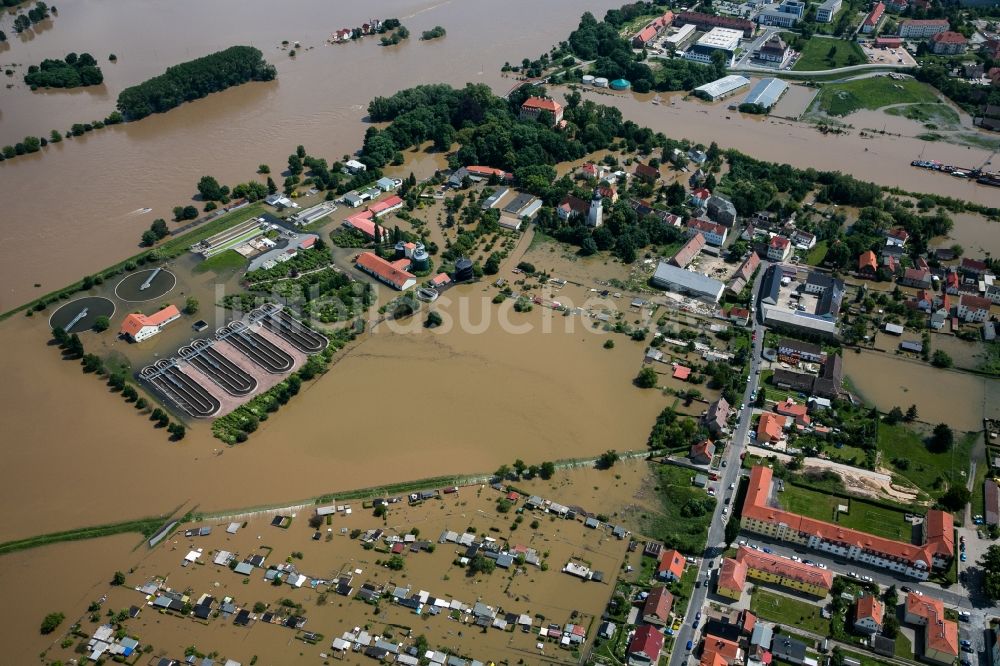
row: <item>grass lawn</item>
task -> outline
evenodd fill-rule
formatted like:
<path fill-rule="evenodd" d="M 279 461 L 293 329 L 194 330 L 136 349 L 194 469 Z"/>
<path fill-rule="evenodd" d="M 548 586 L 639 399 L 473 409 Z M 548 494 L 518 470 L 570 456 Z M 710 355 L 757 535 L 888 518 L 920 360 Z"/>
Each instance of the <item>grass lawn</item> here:
<path fill-rule="evenodd" d="M 976 474 L 972 489 L 971 506 L 971 511 L 972 515 L 981 514 L 985 515 L 984 483 L 988 472 L 989 464 L 984 461 L 980 461 L 977 465 L 976 470 Z M 972 436 L 978 436 L 978 434 L 972 434 Z"/>
<path fill-rule="evenodd" d="M 205 260 L 198 264 L 194 269 L 194 273 L 202 273 L 210 271 L 217 273 L 240 269 L 247 265 L 246 259 L 240 254 L 234 250 L 230 249 Z"/>
<path fill-rule="evenodd" d="M 655 471 L 657 478 L 656 488 L 661 500 L 661 507 L 658 513 L 647 516 L 642 527 L 642 531 L 661 540 L 669 547 L 675 548 L 687 554 L 700 554 L 703 550 L 706 542 L 708 525 L 711 519 L 712 509 L 707 508 L 715 502 L 705 491 L 692 485 L 693 471 L 671 465 L 661 465 Z M 705 510 L 705 514 L 697 515 L 700 510 Z"/>
<path fill-rule="evenodd" d="M 837 83 L 826 84 L 822 87 L 817 97 L 818 108 L 831 115 L 844 116 L 861 109 L 870 109 L 875 110 L 892 104 L 909 103 L 932 104 L 938 99 L 931 87 L 912 79 L 896 80 L 882 76 Z"/>
<path fill-rule="evenodd" d="M 971 451 L 975 437 L 956 432 L 956 443 L 949 452 L 936 453 L 929 450 L 919 433 L 902 425 L 890 425 L 879 423 L 878 446 L 883 454 L 884 463 L 892 468 L 895 473 L 905 478 L 932 496 L 938 497 L 945 491 L 950 483 L 965 485 L 969 466 Z"/>
<path fill-rule="evenodd" d="M 830 630 L 830 622 L 822 617 L 820 607 L 811 603 L 775 593 L 756 587 L 752 593 L 750 609 L 759 617 L 793 627 L 798 627 L 804 630 L 824 636 L 828 635 Z"/>
<path fill-rule="evenodd" d="M 826 240 L 817 242 L 816 246 L 811 249 L 806 256 L 805 260 L 807 264 L 814 266 L 819 265 L 825 257 L 827 252 L 828 244 Z"/>
<path fill-rule="evenodd" d="M 835 522 L 849 528 L 884 537 L 906 541 L 910 541 L 910 526 L 904 521 L 904 513 L 866 502 L 859 499 L 846 499 L 786 483 L 784 492 L 779 493 L 779 500 L 785 509 L 798 514 L 829 522 Z M 846 513 L 837 513 L 837 505 L 847 504 L 850 510 Z"/>
<path fill-rule="evenodd" d="M 806 44 L 799 59 L 793 67 L 793 71 L 818 71 L 866 63 L 867 61 L 862 50 L 855 42 L 837 39 L 811 38 Z M 835 49 L 835 53 L 830 57 L 831 49 Z"/>
<path fill-rule="evenodd" d="M 911 105 L 886 109 L 886 114 L 903 117 L 923 123 L 931 123 L 941 128 L 948 128 L 959 124 L 959 116 L 952 108 L 943 103 L 920 103 Z"/>

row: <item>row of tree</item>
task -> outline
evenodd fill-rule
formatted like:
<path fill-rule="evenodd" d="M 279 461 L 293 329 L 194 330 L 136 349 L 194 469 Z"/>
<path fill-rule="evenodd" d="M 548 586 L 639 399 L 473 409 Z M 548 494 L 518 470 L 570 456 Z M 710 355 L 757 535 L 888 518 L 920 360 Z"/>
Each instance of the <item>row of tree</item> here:
<path fill-rule="evenodd" d="M 260 50 L 250 46 L 234 46 L 227 49 L 168 68 L 165 73 L 122 91 L 118 97 L 117 108 L 128 120 L 136 120 L 152 114 L 167 111 L 181 104 L 252 80 L 265 81 L 275 79 L 276 69 L 265 61 Z"/>
<path fill-rule="evenodd" d="M 63 134 L 56 130 L 52 130 L 48 139 L 44 137 L 26 136 L 24 140 L 13 145 L 7 145 L 0 149 L 0 161 L 23 155 L 37 152 L 51 143 L 59 143 L 64 139 Z M 102 129 L 107 126 L 121 123 L 123 119 L 120 113 L 115 111 L 102 121 L 98 120 L 88 123 L 74 123 L 65 135 L 77 137 L 94 130 Z"/>

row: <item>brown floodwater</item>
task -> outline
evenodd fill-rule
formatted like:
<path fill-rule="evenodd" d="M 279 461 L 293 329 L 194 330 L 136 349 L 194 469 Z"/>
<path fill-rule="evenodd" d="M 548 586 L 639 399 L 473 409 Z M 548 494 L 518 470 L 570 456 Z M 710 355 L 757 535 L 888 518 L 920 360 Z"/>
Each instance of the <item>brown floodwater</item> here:
<path fill-rule="evenodd" d="M 8 309 L 97 270 L 133 252 L 139 235 L 155 217 L 169 218 L 173 206 L 187 202 L 200 175 L 211 174 L 228 183 L 253 178 L 256 165 L 265 161 L 277 170 L 297 143 L 333 161 L 361 146 L 366 105 L 372 97 L 424 82 L 484 82 L 502 94 L 515 82 L 498 71 L 503 62 L 539 54 L 568 34 L 584 10 L 600 15 L 614 3 L 605 0 L 535 3 L 517 0 L 500 13 L 484 1 L 387 0 L 345 7 L 316 0 L 304 0 L 277 18 L 268 3 L 227 0 L 210 4 L 185 0 L 165 6 L 152 2 L 100 2 L 89 0 L 62 6 L 58 17 L 37 34 L 15 39 L 0 58 L 4 63 L 28 63 L 88 50 L 102 63 L 106 81 L 102 86 L 72 91 L 32 92 L 21 82 L 5 92 L 0 125 L 0 144 L 106 116 L 122 88 L 161 72 L 166 66 L 238 43 L 255 44 L 280 70 L 277 81 L 244 85 L 145 120 L 53 145 L 43 153 L 0 163 L 0 172 L 8 192 L 32 192 L 31 196 L 9 197 L 5 209 L 7 223 L 0 227 L 0 260 L 6 267 L 0 310 Z M 735 147 L 765 159 L 843 171 L 877 182 L 986 202 L 994 195 L 991 189 L 906 167 L 926 146 L 913 138 L 824 137 L 807 125 L 780 119 L 763 120 L 727 111 L 727 103 L 708 105 L 672 95 L 660 106 L 649 104 L 650 95 L 587 95 L 619 106 L 628 117 L 674 136 Z M 324 41 L 337 27 L 358 25 L 374 15 L 402 17 L 414 36 L 399 47 L 382 48 L 375 38 L 334 46 Z M 934 143 L 927 157 L 959 163 L 977 159 L 981 151 Z M 422 30 L 440 24 L 448 30 L 446 38 L 423 44 L 416 38 Z M 794 86 L 785 105 L 797 106 L 808 91 Z M 294 59 L 280 45 L 285 40 L 301 43 Z M 118 55 L 118 63 L 106 62 L 111 51 Z"/>
<path fill-rule="evenodd" d="M 949 236 L 936 238 L 932 244 L 936 247 L 947 247 L 956 243 L 962 246 L 966 255 L 975 258 L 980 258 L 985 255 L 1000 256 L 1000 225 L 974 213 L 960 213 L 951 215 L 954 222 L 954 226 Z M 996 194 L 1000 199 L 1000 191 Z"/>
<path fill-rule="evenodd" d="M 62 6 L 51 28 L 30 39 L 16 39 L 0 56 L 0 63 L 29 63 L 89 50 L 102 65 L 106 82 L 99 88 L 33 93 L 21 82 L 3 93 L 0 145 L 100 118 L 109 114 L 121 89 L 162 72 L 168 66 L 237 44 L 254 44 L 279 70 L 277 81 L 243 85 L 160 115 L 51 146 L 43 153 L 0 163 L 4 192 L 31 192 L 31 196 L 7 197 L 0 234 L 0 261 L 5 267 L 5 287 L 0 295 L 0 312 L 55 289 L 137 251 L 138 237 L 155 217 L 169 218 L 174 205 L 188 203 L 200 175 L 210 174 L 229 184 L 253 178 L 258 163 L 269 163 L 276 174 L 298 143 L 332 162 L 361 147 L 367 104 L 372 98 L 425 82 L 485 83 L 503 95 L 516 81 L 499 73 L 505 61 L 537 56 L 570 33 L 585 10 L 599 16 L 617 3 L 607 0 L 540 2 L 514 0 L 501 11 L 484 0 L 381 0 L 349 4 L 302 0 L 276 14 L 272 2 L 228 0 L 210 3 L 188 0 L 171 3 L 82 0 Z M 324 42 L 335 29 L 389 16 L 400 16 L 412 37 L 400 46 L 383 49 L 375 37 L 333 46 Z M 443 39 L 421 43 L 419 33 L 439 24 L 448 31 Z M 302 43 L 294 59 L 281 49 L 281 40 Z M 110 52 L 118 56 L 117 64 L 106 61 Z M 133 214 L 146 206 L 153 209 L 149 214 Z"/>
<path fill-rule="evenodd" d="M 258 623 L 245 630 L 220 617 L 203 623 L 143 608 L 139 617 L 126 623 L 130 634 L 154 648 L 152 654 L 179 657 L 190 644 L 247 663 L 255 654 L 260 664 L 316 663 L 320 652 L 329 651 L 330 639 L 357 626 L 371 625 L 371 633 L 379 633 L 391 624 L 425 634 L 434 648 L 448 648 L 482 660 L 516 656 L 538 664 L 537 635 L 491 629 L 485 633 L 449 620 L 446 615 L 421 617 L 385 601 L 378 616 L 372 606 L 330 594 L 322 605 L 316 590 L 271 587 L 259 572 L 247 579 L 212 563 L 215 551 L 225 549 L 243 558 L 252 553 L 267 553 L 265 565 L 281 563 L 293 552 L 301 552 L 296 568 L 311 577 L 326 578 L 357 570 L 355 589 L 365 582 L 405 586 L 469 604 L 481 601 L 509 612 L 538 614 L 560 625 L 575 619 L 593 634 L 612 589 L 611 584 L 586 583 L 559 571 L 570 558 L 579 558 L 613 578 L 625 556 L 627 542 L 615 539 L 607 531 L 586 529 L 580 521 L 564 521 L 529 512 L 517 530 L 510 530 L 515 515 L 497 513 L 498 492 L 488 487 L 472 486 L 415 507 L 393 504 L 384 522 L 376 518 L 358 502 L 351 502 L 353 514 L 333 516 L 329 539 L 313 540 L 306 509 L 285 530 L 269 526 L 271 515 L 256 515 L 234 536 L 223 531 L 229 520 L 209 521 L 215 528 L 209 537 L 185 538 L 182 530 L 150 552 L 133 534 L 78 544 L 63 544 L 0 558 L 0 592 L 6 598 L 24 598 L 25 604 L 7 605 L 0 613 L 0 638 L 10 629 L 7 657 L 27 664 L 54 639 L 38 636 L 37 625 L 45 614 L 56 609 L 67 614 L 66 626 L 82 618 L 82 630 L 90 634 L 98 625 L 87 618 L 87 604 L 107 593 L 103 610 L 143 606 L 144 597 L 133 589 L 154 577 L 165 577 L 170 588 L 187 592 L 196 600 L 204 593 L 233 597 L 239 606 L 260 601 L 275 606 L 281 597 L 303 604 L 307 631 L 321 632 L 326 638 L 314 647 L 293 640 L 293 630 Z M 462 533 L 468 529 L 536 549 L 548 562 L 547 572 L 530 566 L 515 576 L 498 568 L 492 575 L 469 577 L 453 563 L 459 546 L 439 543 L 434 553 L 406 553 L 404 570 L 395 573 L 375 563 L 388 556 L 364 549 L 340 530 L 378 528 L 400 535 L 418 529 L 420 538 L 436 542 L 444 529 Z M 659 507 L 642 494 L 650 487 L 648 462 L 623 460 L 611 472 L 584 468 L 557 471 L 552 480 L 525 482 L 525 490 L 562 503 L 608 514 L 611 519 Z M 546 656 L 562 663 L 575 663 L 571 653 L 546 646 Z M 181 559 L 192 548 L 204 548 L 200 563 L 182 568 Z M 126 585 L 117 589 L 107 584 L 115 570 L 126 572 Z M 46 657 L 66 660 L 72 651 L 53 646 Z M 60 580 L 59 584 L 38 586 L 37 579 Z"/>
<path fill-rule="evenodd" d="M 0 519 L 0 540 L 166 512 L 188 502 L 207 510 L 287 501 L 335 491 L 440 475 L 488 472 L 519 457 L 530 462 L 595 455 L 608 449 L 643 449 L 654 416 L 673 398 L 632 387 L 645 346 L 619 335 L 615 349 L 602 348 L 609 334 L 596 332 L 579 317 L 564 317 L 544 307 L 525 314 L 513 313 L 510 300 L 502 306 L 490 305 L 492 293 L 474 284 L 449 290 L 434 306 L 445 317 L 445 325 L 434 331 L 424 330 L 422 313 L 409 324 L 382 324 L 342 356 L 325 376 L 313 383 L 255 433 L 247 444 L 228 449 L 212 437 L 207 423 L 193 423 L 185 440 L 175 444 L 93 376 L 83 374 L 76 363 L 60 360 L 56 349 L 46 346 L 45 318 L 16 316 L 0 325 L 0 340 L 6 348 L 19 350 L 0 359 L 0 374 L 18 391 L 7 391 L 0 412 L 8 443 L 0 478 L 0 497 L 21 507 Z M 87 502 L 75 500 L 85 490 Z M 162 353 L 174 353 L 172 343 Z"/>
<path fill-rule="evenodd" d="M 989 205 L 996 205 L 997 189 L 909 166 L 924 150 L 924 158 L 955 164 L 981 164 L 989 152 L 943 143 L 927 143 L 914 138 L 889 136 L 862 137 L 856 132 L 846 135 L 823 135 L 812 125 L 780 118 L 762 119 L 729 110 L 729 104 L 740 101 L 741 96 L 713 104 L 676 94 L 667 97 L 658 105 L 651 104 L 651 95 L 600 93 L 591 89 L 584 92 L 584 99 L 618 107 L 627 118 L 676 138 L 685 138 L 705 144 L 715 141 L 721 146 L 735 148 L 757 158 L 803 168 L 812 167 L 823 170 L 838 170 L 864 180 L 888 186 L 897 186 L 907 190 L 942 194 Z"/>
<path fill-rule="evenodd" d="M 1000 381 L 956 371 L 941 370 L 924 363 L 904 360 L 893 353 L 862 352 L 858 354 L 849 352 L 844 355 L 845 374 L 862 397 L 885 412 L 897 405 L 904 409 L 913 403 L 917 406 L 920 420 L 931 423 L 945 422 L 963 430 L 980 430 L 983 418 L 997 418 L 1000 414 Z"/>

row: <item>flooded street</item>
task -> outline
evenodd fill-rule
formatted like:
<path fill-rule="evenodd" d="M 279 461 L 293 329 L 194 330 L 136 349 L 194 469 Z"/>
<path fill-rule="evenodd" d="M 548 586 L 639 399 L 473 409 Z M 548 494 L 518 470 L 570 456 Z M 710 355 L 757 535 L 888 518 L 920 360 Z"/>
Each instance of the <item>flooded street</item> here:
<path fill-rule="evenodd" d="M 873 403 L 882 411 L 888 411 L 894 406 L 899 406 L 905 411 L 911 403 L 917 406 L 920 420 L 932 424 L 945 422 L 961 430 L 980 430 L 983 417 L 996 418 L 1000 415 L 1000 381 L 954 371 L 940 370 L 929 365 L 905 360 L 890 353 L 861 352 L 844 354 L 845 375 L 859 394 L 867 401 Z"/>

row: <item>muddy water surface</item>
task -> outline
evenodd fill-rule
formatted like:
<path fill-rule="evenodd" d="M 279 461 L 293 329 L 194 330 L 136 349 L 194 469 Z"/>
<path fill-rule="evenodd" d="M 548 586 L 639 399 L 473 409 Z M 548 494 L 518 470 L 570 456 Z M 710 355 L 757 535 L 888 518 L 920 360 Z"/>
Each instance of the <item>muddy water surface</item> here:
<path fill-rule="evenodd" d="M 0 519 L 0 540 L 172 511 L 178 504 L 197 504 L 204 510 L 279 502 L 340 490 L 441 475 L 488 472 L 519 457 L 530 462 L 595 455 L 607 449 L 642 449 L 650 426 L 668 398 L 632 387 L 644 346 L 618 335 L 614 350 L 601 347 L 607 334 L 595 334 L 577 318 L 564 318 L 540 307 L 523 315 L 491 304 L 480 286 L 454 288 L 434 306 L 445 316 L 446 326 L 434 333 L 422 328 L 423 315 L 408 326 L 382 325 L 263 426 L 246 445 L 228 449 L 211 437 L 208 424 L 194 423 L 182 443 L 173 444 L 130 406 L 45 344 L 44 321 L 16 316 L 0 327 L 0 340 L 19 354 L 3 354 L 0 369 L 9 386 L 20 387 L 7 393 L 1 409 L 8 441 L 20 444 L 6 449 L 0 497 L 21 507 Z M 86 487 L 87 502 L 73 500 Z M 467 321 L 465 329 L 449 323 Z"/>
<path fill-rule="evenodd" d="M 913 403 L 917 406 L 920 420 L 930 423 L 946 422 L 961 430 L 977 430 L 981 428 L 983 417 L 996 418 L 1000 415 L 1000 381 L 953 371 L 940 370 L 925 364 L 901 359 L 890 353 L 861 352 L 844 354 L 845 374 L 860 394 L 884 412 L 897 405 L 904 409 Z"/>
<path fill-rule="evenodd" d="M 265 566 L 282 563 L 295 551 L 302 554 L 295 567 L 312 578 L 331 578 L 342 573 L 353 574 L 355 590 L 364 582 L 409 587 L 470 605 L 480 601 L 506 612 L 524 613 L 562 624 L 573 620 L 588 627 L 591 636 L 612 590 L 608 584 L 586 583 L 559 571 L 573 557 L 614 577 L 624 556 L 627 542 L 614 539 L 607 531 L 586 529 L 580 521 L 567 521 L 527 512 L 522 523 L 512 530 L 514 515 L 497 513 L 499 493 L 487 487 L 472 486 L 418 506 L 392 505 L 386 520 L 377 519 L 358 502 L 351 502 L 353 514 L 334 516 L 329 527 L 321 526 L 324 538 L 313 541 L 308 509 L 295 517 L 288 530 L 269 526 L 271 515 L 255 516 L 235 536 L 224 533 L 227 520 L 208 522 L 215 527 L 210 537 L 186 538 L 180 532 L 152 551 L 125 536 L 83 544 L 61 545 L 1 559 L 0 591 L 7 594 L 32 594 L 33 600 L 20 616 L 0 625 L 24 632 L 11 655 L 25 663 L 52 641 L 38 637 L 35 625 L 45 613 L 58 608 L 68 616 L 67 625 L 81 617 L 83 631 L 90 633 L 99 625 L 87 619 L 86 604 L 108 593 L 103 610 L 145 605 L 143 596 L 132 588 L 156 577 L 166 578 L 165 585 L 197 599 L 205 592 L 219 599 L 230 596 L 240 608 L 260 601 L 276 608 L 281 597 L 302 605 L 307 630 L 324 634 L 326 638 L 316 647 L 293 640 L 295 631 L 258 622 L 246 630 L 219 616 L 203 623 L 144 608 L 138 618 L 127 622 L 128 632 L 153 648 L 153 654 L 178 658 L 189 645 L 247 663 L 255 654 L 260 664 L 315 663 L 320 652 L 328 651 L 330 639 L 357 626 L 369 626 L 371 633 L 382 633 L 391 624 L 398 641 L 407 628 L 425 634 L 433 647 L 451 650 L 484 660 L 514 655 L 537 660 L 536 636 L 521 632 L 481 631 L 442 616 L 419 616 L 385 601 L 377 614 L 373 606 L 331 594 L 322 600 L 316 590 L 272 586 L 264 581 L 261 569 L 247 579 L 211 562 L 219 549 L 236 553 L 240 560 L 253 553 L 266 554 Z M 419 537 L 436 543 L 443 530 L 474 532 L 534 549 L 547 561 L 547 571 L 530 566 L 517 573 L 498 569 L 491 575 L 471 577 L 452 563 L 463 549 L 453 544 L 437 544 L 434 553 L 406 553 L 403 571 L 393 572 L 377 564 L 389 555 L 364 549 L 341 530 L 382 528 L 390 534 L 419 533 Z M 633 510 L 648 469 L 646 462 L 631 460 L 602 473 L 592 469 L 559 470 L 553 480 L 528 482 L 525 488 L 553 500 L 614 516 Z M 66 571 L 75 576 L 71 584 L 34 590 L 23 564 L 34 561 L 30 574 L 54 577 Z M 544 652 L 559 663 L 572 663 L 572 654 L 547 645 Z M 114 570 L 127 571 L 126 586 L 113 589 L 106 584 Z M 182 568 L 182 557 L 194 547 L 204 551 L 198 564 Z M 89 565 L 56 568 L 56 555 L 69 560 L 86 556 Z M 69 654 L 53 647 L 48 658 L 55 659 Z"/>
<path fill-rule="evenodd" d="M 505 61 L 537 56 L 570 33 L 585 10 L 599 16 L 616 3 L 606 0 L 507 3 L 503 12 L 484 0 L 380 0 L 349 4 L 299 0 L 276 12 L 272 2 L 228 0 L 210 3 L 191 0 L 169 3 L 82 0 L 61 7 L 51 29 L 27 41 L 15 39 L 0 61 L 30 63 L 83 51 L 92 52 L 105 73 L 105 84 L 97 89 L 32 94 L 22 83 L 5 92 L 0 126 L 0 146 L 28 135 L 42 135 L 108 115 L 121 89 L 162 72 L 168 66 L 238 44 L 254 44 L 279 70 L 277 81 L 244 85 L 156 116 L 54 145 L 41 154 L 0 163 L 4 185 L 10 191 L 34 192 L 8 204 L 0 231 L 0 259 L 6 266 L 6 287 L 0 295 L 0 312 L 135 253 L 139 235 L 155 217 L 169 218 L 171 209 L 193 195 L 198 177 L 210 173 L 228 184 L 251 179 L 258 163 L 270 163 L 276 175 L 298 143 L 332 162 L 361 147 L 366 109 L 370 99 L 425 82 L 486 83 L 502 95 L 516 82 L 499 73 Z M 350 44 L 330 45 L 324 42 L 335 29 L 389 16 L 400 16 L 412 37 L 398 47 L 382 48 L 374 36 Z M 436 25 L 444 26 L 446 38 L 421 43 L 419 33 Z M 293 59 L 279 44 L 285 39 L 302 43 Z M 146 215 L 128 215 L 146 206 L 154 209 Z M 116 65 L 106 61 L 111 51 L 119 57 Z"/>

